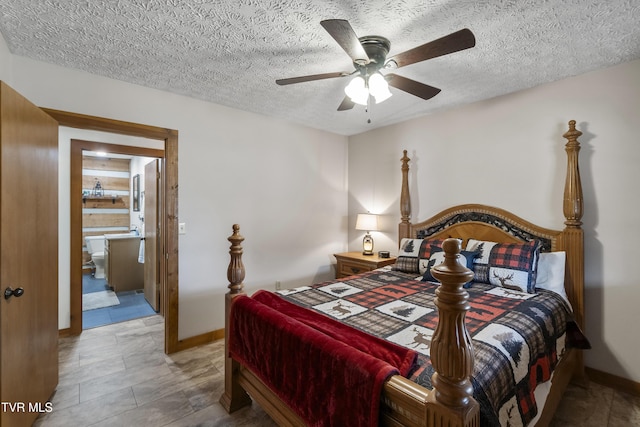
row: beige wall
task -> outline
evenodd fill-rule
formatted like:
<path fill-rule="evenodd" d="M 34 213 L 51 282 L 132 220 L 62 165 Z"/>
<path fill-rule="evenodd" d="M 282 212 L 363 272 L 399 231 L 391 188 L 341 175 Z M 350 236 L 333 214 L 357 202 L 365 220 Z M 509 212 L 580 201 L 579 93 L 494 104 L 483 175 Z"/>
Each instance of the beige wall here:
<path fill-rule="evenodd" d="M 566 160 L 563 135 L 569 120 L 574 119 L 583 133 L 580 165 L 585 198 L 586 312 L 586 331 L 594 348 L 586 353 L 587 366 L 640 382 L 637 340 L 628 335 L 640 321 L 640 287 L 631 271 L 640 256 L 638 214 L 640 207 L 637 187 L 640 180 L 640 116 L 640 60 L 541 86 L 532 89 L 409 121 L 352 137 L 349 142 L 349 247 L 357 249 L 363 235 L 353 229 L 355 214 L 368 210 L 385 215 L 386 231 L 374 235 L 377 249 L 395 250 L 399 218 L 400 158 L 404 148 L 412 159 L 410 179 L 414 218 L 424 219 L 451 205 L 476 202 L 502 207 L 524 218 L 549 228 L 563 228 L 562 201 Z"/>

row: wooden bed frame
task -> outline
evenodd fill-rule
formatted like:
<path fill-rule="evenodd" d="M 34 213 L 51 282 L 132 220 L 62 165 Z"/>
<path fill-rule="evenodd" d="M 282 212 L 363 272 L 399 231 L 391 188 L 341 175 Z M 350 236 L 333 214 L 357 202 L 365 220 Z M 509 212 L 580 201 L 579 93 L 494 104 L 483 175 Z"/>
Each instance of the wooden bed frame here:
<path fill-rule="evenodd" d="M 469 308 L 468 297 L 462 286 L 469 278 L 470 271 L 459 265 L 456 259 L 461 246 L 452 240 L 444 245 L 446 259 L 435 275 L 441 283 L 436 295 L 440 321 L 432 338 L 431 361 L 436 373 L 432 376 L 433 390 L 429 390 L 399 375 L 393 376 L 385 383 L 381 397 L 380 424 L 390 426 L 427 426 L 431 427 L 460 426 L 476 427 L 480 425 L 478 404 L 473 398 L 470 378 L 473 366 L 473 349 L 465 323 L 465 315 Z M 582 223 L 583 200 L 578 160 L 580 145 L 577 139 L 582 133 L 575 129 L 575 120 L 569 121 L 569 130 L 562 136 L 568 140 L 565 146 L 567 162 L 563 209 L 565 230 L 552 230 L 537 226 L 504 210 L 484 205 L 472 204 L 456 206 L 441 212 L 429 219 L 415 224 L 411 223 L 411 207 L 408 183 L 409 161 L 406 150 L 402 159 L 402 185 L 400 202 L 401 220 L 398 238 L 437 237 L 473 238 L 501 242 L 514 242 L 538 239 L 543 242 L 543 251 L 566 251 L 565 288 L 579 326 L 584 327 L 584 251 Z M 305 426 L 304 422 L 275 395 L 255 374 L 229 357 L 228 352 L 225 364 L 225 391 L 219 402 L 230 413 L 250 404 L 252 397 L 281 426 Z M 543 426 L 550 422 L 567 385 L 572 380 L 586 382 L 581 350 L 569 349 L 555 370 L 550 391 L 541 416 L 536 425 Z M 233 235 L 229 237 L 231 260 L 228 269 L 229 291 L 225 297 L 226 324 L 224 336 L 227 340 L 230 305 L 234 298 L 244 294 L 243 283 L 245 271 L 242 261 L 242 238 L 238 225 L 233 225 Z"/>

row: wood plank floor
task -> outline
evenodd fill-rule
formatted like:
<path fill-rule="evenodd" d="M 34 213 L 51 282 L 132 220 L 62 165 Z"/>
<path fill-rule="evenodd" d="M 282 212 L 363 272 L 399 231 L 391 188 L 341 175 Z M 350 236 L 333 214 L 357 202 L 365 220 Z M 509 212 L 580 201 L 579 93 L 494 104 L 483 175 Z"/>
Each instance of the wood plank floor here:
<path fill-rule="evenodd" d="M 217 402 L 223 390 L 224 351 L 223 340 L 171 355 L 163 354 L 163 320 L 159 315 L 83 331 L 80 337 L 60 338 L 60 382 L 52 401 L 53 411 L 40 416 L 34 425 L 43 427 L 56 426 L 155 426 L 185 427 L 190 426 L 257 426 L 272 427 L 276 424 L 255 404 L 229 416 Z M 569 388 L 552 424 L 555 427 L 597 427 L 640 426 L 640 399 L 611 389 L 593 384 L 587 389 L 576 387 Z"/>

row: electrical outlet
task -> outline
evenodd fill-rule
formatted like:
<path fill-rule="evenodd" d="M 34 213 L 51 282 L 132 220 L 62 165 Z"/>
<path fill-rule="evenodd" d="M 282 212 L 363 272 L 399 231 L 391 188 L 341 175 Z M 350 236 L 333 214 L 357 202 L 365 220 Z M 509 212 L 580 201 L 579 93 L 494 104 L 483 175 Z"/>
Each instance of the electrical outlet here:
<path fill-rule="evenodd" d="M 281 290 L 281 283 L 280 281 L 276 281 L 275 284 L 275 289 L 277 290 Z"/>

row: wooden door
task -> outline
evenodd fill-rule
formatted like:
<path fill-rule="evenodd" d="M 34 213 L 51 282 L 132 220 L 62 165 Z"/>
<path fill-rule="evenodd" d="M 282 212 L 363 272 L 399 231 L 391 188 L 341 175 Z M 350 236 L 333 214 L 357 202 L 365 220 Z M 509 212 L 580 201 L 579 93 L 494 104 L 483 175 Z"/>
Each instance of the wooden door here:
<path fill-rule="evenodd" d="M 156 312 L 159 310 L 159 285 L 158 281 L 160 277 L 159 270 L 158 253 L 159 231 L 158 212 L 159 164 L 159 160 L 156 159 L 145 165 L 144 186 L 144 208 L 145 228 L 144 271 L 144 292 L 145 298 Z"/>
<path fill-rule="evenodd" d="M 0 410 L 0 425 L 5 427 L 30 426 L 41 411 L 51 411 L 51 404 L 46 402 L 51 396 L 58 382 L 58 123 L 4 83 L 0 81 L 0 285 L 4 295 L 0 299 L 0 400 L 3 406 Z"/>

